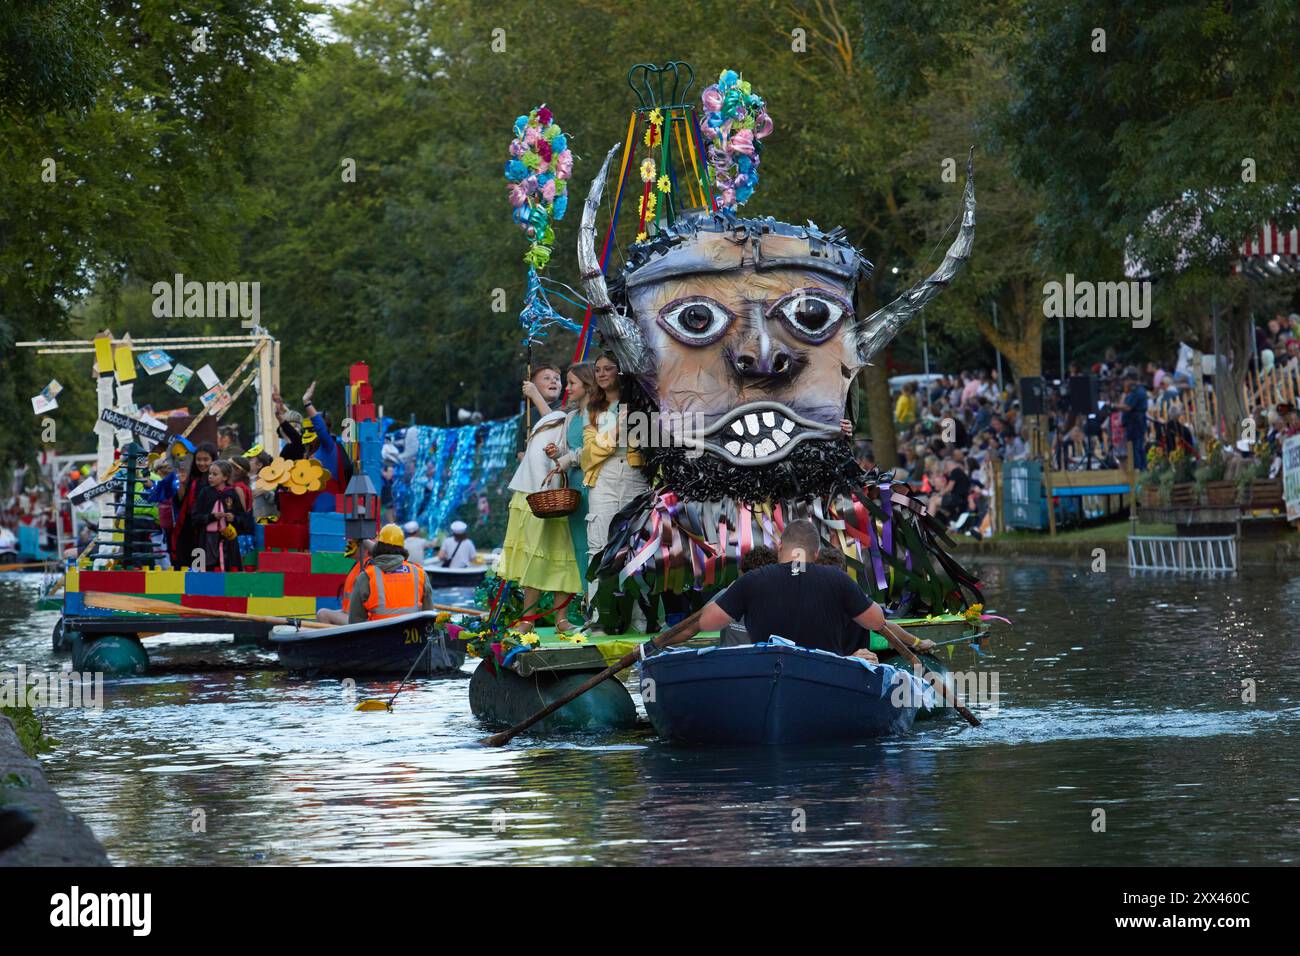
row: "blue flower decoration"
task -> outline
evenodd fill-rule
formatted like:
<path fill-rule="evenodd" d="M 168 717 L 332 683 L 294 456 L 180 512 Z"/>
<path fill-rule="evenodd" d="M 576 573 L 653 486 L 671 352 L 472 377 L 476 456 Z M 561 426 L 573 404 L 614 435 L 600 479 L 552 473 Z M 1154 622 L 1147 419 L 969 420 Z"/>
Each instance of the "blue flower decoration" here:
<path fill-rule="evenodd" d="M 567 194 L 557 195 L 553 203 L 553 217 L 556 221 L 563 219 L 567 206 Z"/>
<path fill-rule="evenodd" d="M 511 159 L 505 165 L 505 178 L 509 181 L 516 182 L 521 181 L 529 175 L 527 167 L 520 161 L 516 159 Z"/>
<path fill-rule="evenodd" d="M 557 134 L 550 142 L 555 153 L 561 152 L 567 148 L 567 137 L 563 134 Z"/>
<path fill-rule="evenodd" d="M 516 120 L 514 126 L 514 131 L 517 136 L 521 136 L 524 132 L 528 124 L 529 118 L 527 115 L 521 115 Z"/>
<path fill-rule="evenodd" d="M 728 87 L 736 83 L 739 79 L 738 74 L 734 71 L 729 69 L 722 72 L 719 82 L 720 87 Z"/>

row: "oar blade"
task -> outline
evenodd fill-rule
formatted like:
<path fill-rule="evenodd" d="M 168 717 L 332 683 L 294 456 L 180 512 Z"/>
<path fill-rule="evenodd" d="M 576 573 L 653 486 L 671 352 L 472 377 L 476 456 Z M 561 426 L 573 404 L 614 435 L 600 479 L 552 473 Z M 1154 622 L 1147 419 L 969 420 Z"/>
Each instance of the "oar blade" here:
<path fill-rule="evenodd" d="M 366 699 L 357 704 L 354 710 L 359 711 L 386 711 L 391 709 L 388 702 L 376 699 Z"/>

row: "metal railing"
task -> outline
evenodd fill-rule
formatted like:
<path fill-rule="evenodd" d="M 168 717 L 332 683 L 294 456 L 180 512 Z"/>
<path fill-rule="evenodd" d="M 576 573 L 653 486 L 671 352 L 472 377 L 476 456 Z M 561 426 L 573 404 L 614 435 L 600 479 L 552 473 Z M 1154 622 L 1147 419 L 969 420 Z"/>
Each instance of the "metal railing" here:
<path fill-rule="evenodd" d="M 1234 536 L 1177 537 L 1130 535 L 1128 539 L 1128 565 L 1131 570 L 1232 572 L 1237 570 L 1237 540 Z"/>

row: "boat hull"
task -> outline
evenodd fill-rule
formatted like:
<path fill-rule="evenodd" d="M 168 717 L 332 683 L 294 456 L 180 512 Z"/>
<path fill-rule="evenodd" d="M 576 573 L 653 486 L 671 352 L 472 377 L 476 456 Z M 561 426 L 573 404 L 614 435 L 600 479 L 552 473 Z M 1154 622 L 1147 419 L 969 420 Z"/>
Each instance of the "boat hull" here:
<path fill-rule="evenodd" d="M 675 742 L 695 744 L 746 745 L 804 744 L 837 740 L 860 740 L 908 732 L 923 701 L 920 693 L 900 694 L 904 702 L 895 702 L 894 687 L 911 678 L 887 664 L 868 669 L 861 661 L 778 644 L 763 644 L 722 648 L 705 652 L 665 652 L 641 662 L 642 698 L 657 734 Z"/>
<path fill-rule="evenodd" d="M 483 579 L 489 569 L 487 565 L 473 565 L 463 568 L 447 568 L 439 566 L 436 562 L 430 562 L 423 565 L 432 588 L 465 587 L 476 587 Z"/>
<path fill-rule="evenodd" d="M 282 665 L 289 670 L 311 676 L 404 675 L 420 658 L 419 674 L 456 673 L 464 661 L 465 653 L 456 642 L 449 641 L 436 625 L 436 612 L 426 611 L 403 616 L 326 629 L 306 630 L 278 627 L 273 630 L 270 638 Z M 421 657 L 430 641 L 433 646 Z"/>
<path fill-rule="evenodd" d="M 485 660 L 474 672 L 468 685 L 471 713 L 489 723 L 508 726 L 520 723 L 547 705 L 579 687 L 604 667 L 603 660 L 594 648 L 583 648 L 582 655 L 591 663 L 577 662 L 534 670 L 526 666 L 522 675 L 510 667 L 494 667 Z M 612 678 L 602 682 L 535 725 L 527 732 L 531 735 L 627 729 L 634 727 L 637 721 L 635 704 L 622 681 Z M 562 658 L 579 656 L 577 648 L 573 653 L 551 654 Z"/>

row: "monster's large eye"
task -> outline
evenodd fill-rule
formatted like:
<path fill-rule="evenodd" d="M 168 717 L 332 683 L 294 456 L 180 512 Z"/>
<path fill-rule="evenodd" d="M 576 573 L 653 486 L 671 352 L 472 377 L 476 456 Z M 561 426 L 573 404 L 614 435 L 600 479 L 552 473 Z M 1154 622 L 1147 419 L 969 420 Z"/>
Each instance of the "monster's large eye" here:
<path fill-rule="evenodd" d="M 714 300 L 698 297 L 674 301 L 661 309 L 658 319 L 659 324 L 675 338 L 688 345 L 697 346 L 708 345 L 720 338 L 730 323 L 733 315 Z"/>
<path fill-rule="evenodd" d="M 848 303 L 833 294 L 820 290 L 798 290 L 781 299 L 770 311 L 768 315 L 779 315 L 797 336 L 812 343 L 819 343 L 828 339 L 839 327 L 844 317 L 852 313 Z"/>

